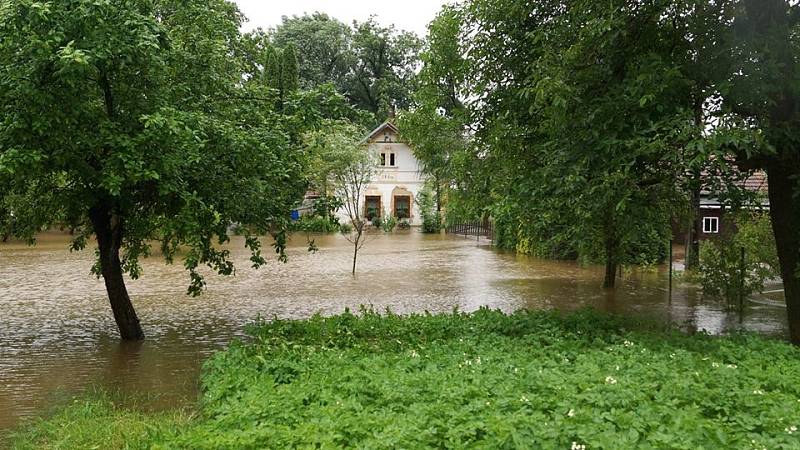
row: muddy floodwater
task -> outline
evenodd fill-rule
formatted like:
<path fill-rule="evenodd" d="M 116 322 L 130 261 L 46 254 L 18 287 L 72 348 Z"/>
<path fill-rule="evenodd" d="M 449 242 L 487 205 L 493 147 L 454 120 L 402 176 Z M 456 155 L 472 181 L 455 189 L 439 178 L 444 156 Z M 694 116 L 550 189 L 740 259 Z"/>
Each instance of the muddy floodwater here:
<path fill-rule="evenodd" d="M 89 274 L 94 252 L 69 253 L 66 236 L 43 235 L 34 248 L 15 243 L 0 245 L 0 432 L 19 424 L 21 420 L 46 413 L 50 406 L 90 388 L 99 387 L 138 397 L 149 408 L 166 408 L 190 404 L 197 399 L 199 368 L 207 356 L 243 334 L 243 327 L 258 317 L 306 318 L 316 313 L 334 314 L 363 305 L 405 313 L 427 311 L 475 310 L 483 306 L 510 311 L 525 308 L 571 310 L 586 306 L 623 314 L 643 314 L 678 323 L 688 330 L 722 333 L 741 328 L 779 337 L 787 335 L 786 312 L 777 296 L 760 296 L 748 302 L 742 325 L 737 314 L 727 312 L 722 304 L 704 301 L 695 287 L 676 288 L 669 304 L 667 267 L 626 273 L 615 294 L 601 290 L 602 268 L 581 267 L 574 263 L 544 261 L 496 251 L 485 241 L 447 236 L 429 236 L 413 231 L 399 234 L 371 236 L 360 256 L 358 277 L 350 276 L 351 245 L 339 236 L 316 237 L 319 252 L 309 254 L 305 236 L 296 236 L 290 244 L 288 264 L 273 261 L 258 271 L 250 269 L 241 239 L 234 239 L 230 247 L 239 266 L 235 277 L 208 276 L 208 291 L 199 299 L 185 296 L 189 277 L 180 264 L 166 265 L 156 257 L 145 261 L 143 278 L 127 284 L 148 338 L 141 344 L 120 344 L 102 283 Z"/>

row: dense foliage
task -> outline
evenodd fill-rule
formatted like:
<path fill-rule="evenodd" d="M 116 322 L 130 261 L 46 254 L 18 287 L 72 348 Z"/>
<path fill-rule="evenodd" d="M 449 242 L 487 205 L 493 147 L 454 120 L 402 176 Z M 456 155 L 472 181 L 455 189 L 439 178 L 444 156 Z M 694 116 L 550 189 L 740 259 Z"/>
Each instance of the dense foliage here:
<path fill-rule="evenodd" d="M 307 215 L 302 215 L 299 220 L 292 222 L 288 229 L 294 232 L 321 233 L 332 233 L 340 231 L 341 225 L 335 216 Z"/>
<path fill-rule="evenodd" d="M 605 287 L 614 286 L 617 265 L 661 261 L 671 233 L 671 220 L 679 218 L 690 223 L 688 264 L 695 266 L 701 191 L 711 192 L 735 208 L 742 184 L 736 182 L 758 170 L 768 172 L 770 209 L 794 342 L 800 343 L 800 152 L 797 145 L 800 116 L 798 53 L 799 5 L 783 0 L 665 0 L 642 2 L 637 0 L 583 1 L 470 0 L 444 9 L 430 27 L 413 111 L 401 117 L 401 126 L 418 148 L 417 155 L 428 173 L 441 178 L 446 189 L 448 219 L 494 217 L 498 245 L 543 256 L 605 262 Z"/>
<path fill-rule="evenodd" d="M 285 17 L 282 23 L 272 30 L 265 32 L 260 30 L 252 34 L 257 40 L 270 42 L 278 48 L 293 47 L 297 49 L 299 64 L 300 84 L 308 90 L 329 83 L 349 99 L 353 106 L 372 114 L 372 126 L 386 119 L 392 107 L 406 107 L 410 103 L 421 40 L 413 33 L 396 30 L 393 26 L 383 27 L 373 17 L 364 22 L 355 22 L 352 27 L 321 13 L 314 13 L 301 16 Z"/>
<path fill-rule="evenodd" d="M 800 371 L 800 350 L 780 342 L 745 335 L 721 338 L 702 335 L 689 336 L 653 325 L 641 324 L 585 311 L 563 317 L 551 312 L 524 312 L 508 315 L 483 309 L 473 314 L 425 315 L 406 317 L 368 313 L 297 322 L 276 321 L 252 327 L 250 343 L 235 345 L 211 359 L 204 368 L 202 410 L 196 421 L 167 430 L 160 426 L 130 431 L 140 447 L 217 449 L 264 448 L 573 448 L 578 444 L 590 449 L 668 448 L 673 449 L 722 448 L 797 449 L 800 420 L 800 389 L 792 376 Z M 78 447 L 58 430 L 86 406 L 79 405 L 73 413 L 61 414 L 18 438 L 36 437 L 29 447 L 46 448 L 59 441 L 61 448 Z M 96 414 L 98 430 L 122 415 L 102 408 Z"/>

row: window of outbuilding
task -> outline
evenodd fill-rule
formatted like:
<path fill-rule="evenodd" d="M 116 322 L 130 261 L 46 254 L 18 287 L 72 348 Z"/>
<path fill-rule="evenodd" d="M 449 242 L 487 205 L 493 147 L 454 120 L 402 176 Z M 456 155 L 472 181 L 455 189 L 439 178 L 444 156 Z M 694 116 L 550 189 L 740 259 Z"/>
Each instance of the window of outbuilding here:
<path fill-rule="evenodd" d="M 715 234 L 719 233 L 719 217 L 703 217 L 703 233 L 710 234 Z"/>

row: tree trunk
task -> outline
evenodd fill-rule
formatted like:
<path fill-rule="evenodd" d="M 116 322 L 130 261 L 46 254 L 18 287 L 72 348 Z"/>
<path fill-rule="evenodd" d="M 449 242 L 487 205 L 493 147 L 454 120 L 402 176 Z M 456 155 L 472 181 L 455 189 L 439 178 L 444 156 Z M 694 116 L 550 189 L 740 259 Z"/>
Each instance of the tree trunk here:
<path fill-rule="evenodd" d="M 788 316 L 791 342 L 796 345 L 800 345 L 800 197 L 794 196 L 797 183 L 792 177 L 800 177 L 800 170 L 783 164 L 774 164 L 767 170 L 768 180 L 771 218 L 781 270 Z"/>
<path fill-rule="evenodd" d="M 352 274 L 355 275 L 356 273 L 357 258 L 358 252 L 358 241 L 357 239 L 354 245 L 353 265 L 352 266 Z"/>
<path fill-rule="evenodd" d="M 615 286 L 618 263 L 617 252 L 617 245 L 612 233 L 611 235 L 607 234 L 606 241 L 605 258 L 606 256 L 605 274 L 603 286 L 605 288 L 614 288 Z"/>
<path fill-rule="evenodd" d="M 360 224 L 361 228 L 357 230 L 357 234 L 355 239 L 353 243 L 354 245 L 353 263 L 352 268 L 352 275 L 356 275 L 357 259 L 360 242 L 363 236 L 363 229 L 364 225 L 363 220 Z"/>
<path fill-rule="evenodd" d="M 614 261 L 608 260 L 606 264 L 605 274 L 603 286 L 605 288 L 614 288 L 615 286 L 616 276 L 618 264 Z"/>
<path fill-rule="evenodd" d="M 123 232 L 123 225 L 120 217 L 112 213 L 111 209 L 105 206 L 98 206 L 90 209 L 90 217 L 96 236 L 98 244 L 100 261 L 100 267 L 113 313 L 116 322 L 122 339 L 126 341 L 140 341 L 144 339 L 144 334 L 126 288 L 119 254 L 122 242 Z"/>

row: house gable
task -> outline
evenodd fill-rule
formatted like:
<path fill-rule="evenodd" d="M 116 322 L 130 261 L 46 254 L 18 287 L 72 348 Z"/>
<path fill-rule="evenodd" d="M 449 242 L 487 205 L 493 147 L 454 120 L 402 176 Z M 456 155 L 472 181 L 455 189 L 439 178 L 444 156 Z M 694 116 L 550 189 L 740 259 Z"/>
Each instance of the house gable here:
<path fill-rule="evenodd" d="M 365 141 L 372 144 L 377 143 L 397 143 L 401 142 L 398 128 L 392 123 L 387 121 L 380 125 L 365 138 Z"/>

